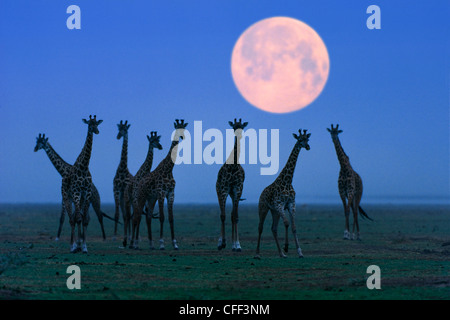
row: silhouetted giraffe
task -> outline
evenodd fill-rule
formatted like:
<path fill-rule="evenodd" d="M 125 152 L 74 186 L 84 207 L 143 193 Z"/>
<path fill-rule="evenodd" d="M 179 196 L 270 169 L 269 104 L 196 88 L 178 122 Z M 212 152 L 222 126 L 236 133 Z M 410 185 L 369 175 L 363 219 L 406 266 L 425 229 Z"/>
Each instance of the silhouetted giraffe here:
<path fill-rule="evenodd" d="M 355 172 L 350 164 L 349 158 L 345 153 L 340 143 L 338 136 L 343 131 L 338 129 L 339 125 L 337 124 L 335 128 L 331 124 L 331 129 L 327 128 L 331 135 L 332 139 L 340 165 L 340 169 L 338 181 L 338 187 L 340 196 L 344 207 L 345 219 L 345 224 L 344 239 L 350 239 L 349 226 L 349 220 L 350 208 L 352 209 L 353 215 L 353 233 L 351 239 L 355 239 L 355 225 L 357 230 L 356 239 L 360 240 L 359 226 L 358 221 L 358 208 L 362 217 L 371 220 L 359 205 L 361 200 L 363 189 L 362 178 Z"/>
<path fill-rule="evenodd" d="M 301 148 L 310 149 L 308 142 L 311 134 L 304 129 L 302 133 L 300 128 L 299 135 L 292 134 L 297 141 L 293 148 L 286 164 L 274 182 L 263 190 L 260 196 L 258 209 L 259 213 L 258 239 L 256 253 L 256 257 L 259 257 L 260 251 L 260 242 L 264 221 L 269 210 L 271 211 L 273 221 L 272 226 L 272 231 L 280 257 L 285 257 L 288 250 L 288 233 L 289 221 L 285 214 L 285 210 L 288 211 L 298 255 L 299 257 L 303 257 L 297 236 L 295 222 L 295 191 L 292 185 L 293 177 L 297 161 Z M 278 241 L 277 233 L 278 223 L 281 216 L 285 226 L 285 247 L 283 252 Z"/>
<path fill-rule="evenodd" d="M 83 253 L 87 253 L 86 236 L 86 231 L 89 221 L 89 215 L 88 211 L 90 199 L 92 194 L 92 178 L 89 169 L 89 164 L 92 150 L 93 134 L 99 134 L 98 126 L 103 120 L 96 120 L 95 114 L 93 119 L 90 115 L 89 120 L 83 119 L 84 123 L 88 124 L 88 131 L 85 143 L 81 152 L 73 166 L 69 176 L 63 179 L 62 188 L 63 201 L 69 216 L 72 231 L 71 234 L 71 244 L 72 242 L 71 252 L 77 252 L 80 250 L 79 246 L 74 240 L 75 224 L 78 224 L 78 242 L 82 241 L 82 249 Z M 76 207 L 73 215 L 72 213 L 72 201 Z"/>
<path fill-rule="evenodd" d="M 156 148 L 162 151 L 162 147 L 160 141 L 161 136 L 158 136 L 156 131 L 152 131 L 149 137 L 147 134 L 147 137 L 149 144 L 147 155 L 145 160 L 134 177 L 128 181 L 125 190 L 124 203 L 125 201 L 124 226 L 124 239 L 128 237 L 127 233 L 131 224 L 131 209 L 132 203 L 133 191 L 138 185 L 141 180 L 151 172 L 154 154 L 153 149 Z M 126 246 L 126 240 L 124 240 L 124 247 Z"/>
<path fill-rule="evenodd" d="M 39 135 L 36 139 L 36 145 L 34 151 L 36 152 L 41 149 L 44 149 L 50 160 L 63 179 L 70 174 L 72 165 L 63 160 L 50 144 L 44 133 L 43 135 L 39 134 Z M 99 193 L 97 189 L 92 182 L 92 194 L 90 202 L 98 218 L 101 228 L 103 239 L 105 240 L 106 238 L 103 221 L 103 216 L 113 221 L 114 219 L 109 216 L 101 211 L 101 202 Z M 55 241 L 59 240 L 65 218 L 65 208 L 63 203 L 61 213 L 59 226 L 57 234 Z"/>
<path fill-rule="evenodd" d="M 164 200 L 167 199 L 168 217 L 170 225 L 173 248 L 177 251 L 178 247 L 174 234 L 173 213 L 174 194 L 175 182 L 172 172 L 177 157 L 178 145 L 180 140 L 184 138 L 184 133 L 185 129 L 188 124 L 181 120 L 176 119 L 174 125 L 176 130 L 167 156 L 161 161 L 157 168 L 141 180 L 138 185 L 133 191 L 133 227 L 130 248 L 138 248 L 139 227 L 145 204 L 148 200 L 148 210 L 146 218 L 150 248 L 154 249 L 151 228 L 151 223 L 154 207 L 157 200 L 159 205 L 160 233 L 160 249 L 164 249 L 163 231 L 164 217 Z M 124 239 L 124 247 L 126 244 L 126 239 Z"/>
<path fill-rule="evenodd" d="M 238 122 L 234 118 L 234 123 L 229 120 L 229 125 L 234 129 L 235 139 L 234 147 L 227 160 L 219 170 L 216 183 L 216 191 L 220 208 L 221 230 L 221 234 L 218 243 L 218 251 L 226 247 L 225 228 L 225 210 L 227 197 L 230 196 L 232 201 L 233 206 L 231 214 L 232 232 L 232 251 L 241 251 L 241 247 L 239 242 L 238 229 L 237 227 L 239 219 L 238 212 L 238 206 L 243 190 L 243 185 L 245 178 L 245 172 L 239 162 L 240 152 L 240 141 L 243 135 L 243 130 L 248 124 L 248 122 L 243 123 L 240 118 Z"/>
<path fill-rule="evenodd" d="M 124 218 L 124 225 L 125 223 L 125 208 L 124 197 L 126 186 L 129 184 L 133 177 L 128 168 L 128 130 L 130 126 L 126 120 L 124 124 L 122 120 L 117 124 L 119 132 L 118 131 L 117 140 L 123 139 L 121 155 L 120 161 L 117 169 L 116 174 L 113 180 L 113 187 L 115 206 L 115 220 L 119 222 L 119 207 L 122 211 L 122 214 Z M 116 221 L 114 231 L 114 240 L 117 235 L 117 223 Z"/>

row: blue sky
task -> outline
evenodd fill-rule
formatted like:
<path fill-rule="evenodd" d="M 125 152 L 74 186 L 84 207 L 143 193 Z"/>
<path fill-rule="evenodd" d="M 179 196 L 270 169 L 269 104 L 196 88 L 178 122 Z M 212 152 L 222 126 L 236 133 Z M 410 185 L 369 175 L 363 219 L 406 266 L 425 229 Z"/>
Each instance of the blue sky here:
<path fill-rule="evenodd" d="M 19 1 L 5 0 L 0 3 L 0 111 L 2 115 L 0 154 L 0 202 L 59 202 L 61 179 L 43 151 L 33 152 L 36 135 L 46 133 L 52 145 L 66 161 L 73 163 L 81 150 L 88 130 L 81 120 L 93 114 L 104 120 L 94 141 L 90 169 L 104 203 L 113 201 L 112 182 L 120 157 L 122 141 L 116 140 L 118 121 L 127 120 L 131 125 L 129 136 L 129 170 L 135 174 L 147 154 L 146 134 L 156 129 L 162 136 L 163 151 L 155 151 L 154 168 L 168 152 L 174 118 L 184 118 L 192 131 L 194 121 L 203 121 L 203 128 L 228 129 L 228 121 L 237 117 L 249 122 L 249 129 L 280 129 L 280 171 L 284 165 L 295 142 L 291 134 L 301 128 L 311 131 L 310 151 L 301 150 L 293 183 L 299 203 L 340 201 L 337 190 L 339 166 L 327 127 L 338 122 L 342 129 L 341 142 L 355 170 L 361 175 L 364 185 L 363 203 L 380 197 L 416 199 L 426 197 L 449 198 L 449 35 L 449 3 L 445 1 L 345 1 L 302 1 L 221 0 L 209 1 Z M 230 68 L 231 51 L 241 33 L 255 22 L 272 16 L 287 16 L 301 20 L 316 30 L 326 44 L 330 58 L 330 74 L 324 90 L 317 100 L 305 109 L 287 114 L 272 114 L 256 109 L 244 100 L 233 83 Z M 173 170 L 176 181 L 176 202 L 216 202 L 215 185 L 219 165 L 178 165 Z M 243 164 L 246 174 L 243 196 L 250 202 L 257 202 L 260 193 L 276 176 L 260 176 L 260 165 Z M 369 30 L 366 26 L 366 7 L 376 3 L 381 9 L 381 30 Z M 67 30 L 67 6 L 75 4 L 81 8 L 81 30 Z"/>

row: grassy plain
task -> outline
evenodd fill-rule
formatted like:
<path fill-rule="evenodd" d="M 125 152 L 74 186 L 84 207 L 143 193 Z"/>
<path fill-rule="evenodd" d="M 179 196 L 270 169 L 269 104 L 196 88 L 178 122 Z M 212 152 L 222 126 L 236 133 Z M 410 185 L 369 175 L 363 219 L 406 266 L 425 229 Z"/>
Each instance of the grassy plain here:
<path fill-rule="evenodd" d="M 105 220 L 107 240 L 102 240 L 98 221 L 91 208 L 91 221 L 88 231 L 88 254 L 70 254 L 69 249 L 70 228 L 67 217 L 60 242 L 54 242 L 61 207 L 56 204 L 32 204 L 12 205 L 2 204 L 0 208 L 0 299 L 193 299 L 197 300 L 248 299 L 254 300 L 277 299 L 285 300 L 310 299 L 450 299 L 450 211 L 447 205 L 402 206 L 398 205 L 367 205 L 363 208 L 375 221 L 360 220 L 362 241 L 342 240 L 344 221 L 342 207 L 335 205 L 298 205 L 296 223 L 304 258 L 298 259 L 290 233 L 290 250 L 286 259 L 278 257 L 272 235 L 270 213 L 266 220 L 261 249 L 261 259 L 255 259 L 258 217 L 256 205 L 241 205 L 239 227 L 242 252 L 232 252 L 230 219 L 227 215 L 227 248 L 222 251 L 215 249 L 219 232 L 218 205 L 175 205 L 175 233 L 181 250 L 173 251 L 170 242 L 170 233 L 167 218 L 164 228 L 167 250 L 149 250 L 146 224 L 141 222 L 141 250 L 120 249 L 123 231 L 121 225 L 118 240 L 112 241 L 113 221 Z M 70 290 L 66 287 L 67 269 L 71 265 L 78 265 L 81 270 L 81 290 Z M 381 290 L 369 290 L 366 286 L 369 265 L 378 265 L 381 270 Z M 153 228 L 154 239 L 158 239 L 159 223 L 154 219 Z M 104 211 L 112 215 L 112 205 L 104 205 Z M 284 238 L 284 229 L 280 223 L 279 236 Z"/>

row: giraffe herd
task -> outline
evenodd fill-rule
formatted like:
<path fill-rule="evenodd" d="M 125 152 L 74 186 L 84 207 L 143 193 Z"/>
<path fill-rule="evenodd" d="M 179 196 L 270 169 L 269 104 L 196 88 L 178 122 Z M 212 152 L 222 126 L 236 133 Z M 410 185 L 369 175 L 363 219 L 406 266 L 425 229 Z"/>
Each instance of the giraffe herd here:
<path fill-rule="evenodd" d="M 163 150 L 157 131 L 152 131 L 147 137 L 149 144 L 147 156 L 135 175 L 131 174 L 128 168 L 128 130 L 130 126 L 127 121 L 119 123 L 117 139 L 123 139 L 120 161 L 113 180 L 115 211 L 113 218 L 102 212 L 99 192 L 93 183 L 89 167 L 94 135 L 99 133 L 98 126 L 103 122 L 94 116 L 82 120 L 88 127 L 85 143 L 73 166 L 62 159 L 50 144 L 44 134 L 38 135 L 34 152 L 43 149 L 62 178 L 61 188 L 62 206 L 58 232 L 55 240 L 59 240 L 66 212 L 71 226 L 71 253 L 82 252 L 87 254 L 86 233 L 89 222 L 89 206 L 92 205 L 100 224 L 104 241 L 106 239 L 103 222 L 103 217 L 115 221 L 113 240 L 117 238 L 117 231 L 121 210 L 123 221 L 123 248 L 130 239 L 129 248 L 139 249 L 139 233 L 142 216 L 144 215 L 147 227 L 150 249 L 154 249 L 151 227 L 152 219 L 160 219 L 159 250 L 165 249 L 163 227 L 165 219 L 164 204 L 166 200 L 172 245 L 175 250 L 179 249 L 175 236 L 173 210 L 175 192 L 175 180 L 172 173 L 176 159 L 179 142 L 184 138 L 184 132 L 188 124 L 181 120 L 176 119 L 174 123 L 175 134 L 172 139 L 167 155 L 152 172 L 153 149 Z M 295 168 L 301 149 L 310 150 L 309 138 L 312 134 L 300 129 L 297 134 L 293 134 L 296 141 L 286 164 L 272 184 L 266 187 L 260 195 L 258 206 L 259 219 L 256 257 L 259 258 L 262 231 L 265 219 L 270 210 L 272 217 L 272 232 L 280 257 L 285 257 L 288 250 L 288 230 L 290 224 L 296 247 L 298 257 L 303 257 L 297 236 L 295 221 L 295 191 L 292 185 Z M 244 186 L 245 172 L 239 161 L 243 131 L 248 124 L 241 119 L 228 122 L 234 131 L 234 147 L 226 161 L 217 174 L 216 189 L 220 212 L 221 229 L 217 247 L 219 251 L 226 247 L 225 224 L 225 205 L 229 195 L 232 201 L 231 224 L 232 252 L 240 252 L 242 249 L 239 241 L 238 228 L 239 215 L 238 210 Z M 360 206 L 363 188 L 361 177 L 352 168 L 339 140 L 338 135 L 343 131 L 331 125 L 330 132 L 340 166 L 338 189 L 344 207 L 345 221 L 344 239 L 360 240 L 358 213 L 364 218 L 370 219 Z M 285 240 L 283 249 L 279 244 L 278 235 L 278 224 L 281 218 L 285 227 Z M 350 235 L 349 220 L 350 211 L 353 211 L 353 227 Z M 158 201 L 158 213 L 153 212 Z M 75 228 L 79 231 L 75 237 Z"/>

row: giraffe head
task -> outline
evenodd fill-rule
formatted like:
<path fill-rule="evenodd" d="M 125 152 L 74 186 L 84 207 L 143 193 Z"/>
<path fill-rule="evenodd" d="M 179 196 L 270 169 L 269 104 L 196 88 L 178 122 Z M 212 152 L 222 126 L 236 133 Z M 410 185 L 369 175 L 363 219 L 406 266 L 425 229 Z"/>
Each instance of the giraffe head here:
<path fill-rule="evenodd" d="M 330 132 L 331 136 L 333 140 L 338 138 L 338 135 L 343 132 L 342 130 L 338 130 L 339 124 L 336 125 L 336 127 L 333 127 L 333 124 L 331 124 L 331 129 L 329 128 L 327 128 L 328 132 Z"/>
<path fill-rule="evenodd" d="M 36 145 L 34 149 L 34 152 L 36 152 L 41 149 L 43 149 L 47 146 L 48 140 L 48 136 L 46 139 L 45 134 L 39 134 L 39 135 L 36 139 Z"/>
<path fill-rule="evenodd" d="M 248 124 L 248 122 L 246 122 L 242 123 L 242 119 L 239 119 L 239 122 L 235 117 L 234 122 L 228 121 L 229 125 L 233 128 L 235 136 L 236 135 L 240 140 L 242 137 L 243 130 Z"/>
<path fill-rule="evenodd" d="M 189 123 L 185 123 L 183 119 L 179 120 L 180 119 L 176 119 L 174 123 L 175 133 L 173 140 L 173 141 L 177 141 L 180 139 L 184 139 L 184 133 L 185 129 L 188 124 Z"/>
<path fill-rule="evenodd" d="M 94 115 L 93 119 L 92 117 L 90 114 L 89 119 L 90 120 L 82 119 L 84 123 L 88 124 L 88 132 L 97 134 L 99 133 L 98 126 L 100 124 L 104 121 L 102 120 L 96 120 L 96 115 Z"/>
<path fill-rule="evenodd" d="M 156 148 L 160 150 L 162 150 L 163 147 L 162 146 L 160 143 L 160 140 L 161 136 L 158 136 L 156 131 L 152 131 L 150 136 L 147 135 L 147 139 L 149 140 L 149 147 L 152 148 Z"/>
<path fill-rule="evenodd" d="M 293 133 L 294 138 L 297 140 L 297 146 L 301 148 L 305 148 L 306 150 L 310 150 L 309 142 L 309 138 L 311 135 L 311 134 L 306 132 L 308 131 L 304 129 L 302 134 L 302 129 L 298 129 L 299 135 Z"/>
<path fill-rule="evenodd" d="M 119 132 L 118 133 L 117 137 L 118 141 L 121 137 L 128 137 L 128 130 L 130 126 L 126 120 L 124 124 L 122 120 L 121 120 L 119 124 L 117 124 Z"/>

